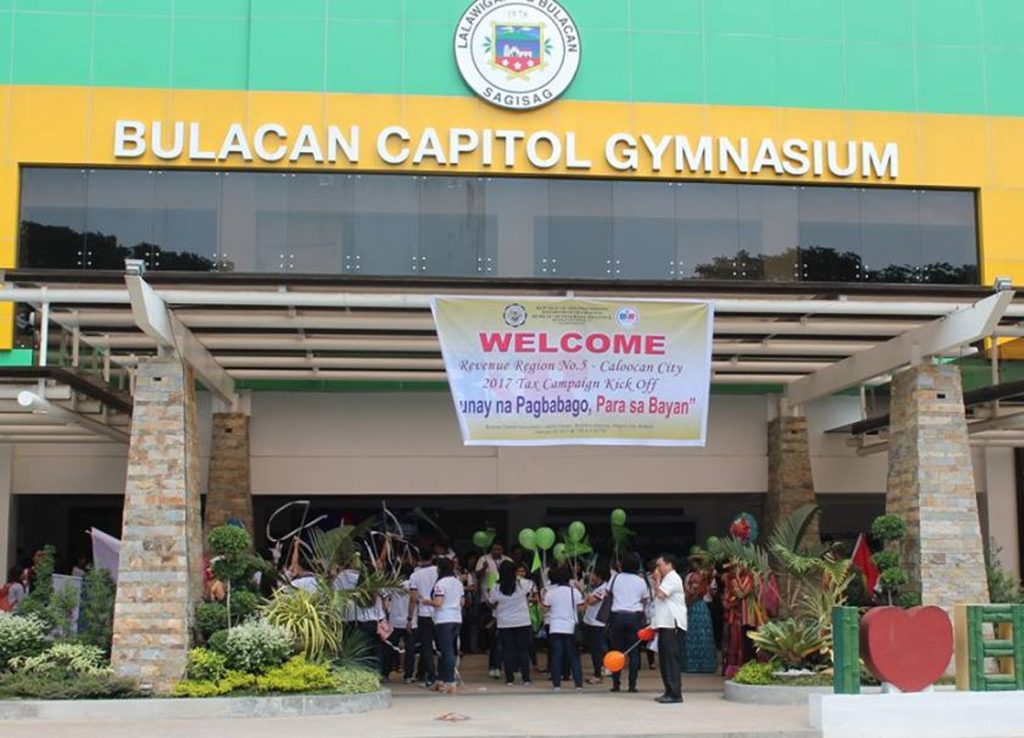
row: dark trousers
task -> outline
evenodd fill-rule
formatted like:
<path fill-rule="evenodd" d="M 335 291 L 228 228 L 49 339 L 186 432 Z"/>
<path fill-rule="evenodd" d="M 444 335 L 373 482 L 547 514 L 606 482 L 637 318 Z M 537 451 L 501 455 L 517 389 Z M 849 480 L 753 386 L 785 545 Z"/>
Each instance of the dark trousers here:
<path fill-rule="evenodd" d="M 602 625 L 598 626 L 584 624 L 587 648 L 591 658 L 594 676 L 597 678 L 602 678 L 603 659 L 607 649 L 606 644 L 606 626 Z"/>
<path fill-rule="evenodd" d="M 415 630 L 408 630 L 404 628 L 394 628 L 388 640 L 392 647 L 384 648 L 384 675 L 388 675 L 402 665 L 404 678 L 409 679 L 413 678 L 415 666 L 416 651 L 415 647 L 416 643 Z M 403 649 L 405 653 L 399 653 L 397 649 Z"/>
<path fill-rule="evenodd" d="M 642 626 L 644 615 L 640 612 L 616 612 L 612 611 L 609 624 L 611 644 L 613 649 L 624 653 L 638 642 L 637 632 Z M 636 689 L 640 667 L 640 655 L 638 647 L 628 653 L 628 683 L 630 689 Z M 613 686 L 619 688 L 621 679 L 621 671 L 612 674 Z"/>
<path fill-rule="evenodd" d="M 380 672 L 384 677 L 388 673 L 384 671 L 383 654 L 384 645 L 378 634 L 377 627 L 377 621 L 359 621 L 356 628 L 366 637 L 369 648 L 372 661 L 370 668 L 381 671 Z"/>
<path fill-rule="evenodd" d="M 520 671 L 524 682 L 531 682 L 531 670 L 530 643 L 532 639 L 532 628 L 528 626 L 511 628 L 503 628 L 498 630 L 500 641 L 506 681 L 510 683 L 514 681 L 516 670 Z"/>
<path fill-rule="evenodd" d="M 442 623 L 434 626 L 440 654 L 439 675 L 443 684 L 456 684 L 455 674 L 457 654 L 457 645 L 459 632 L 461 628 L 461 623 Z"/>
<path fill-rule="evenodd" d="M 582 688 L 583 682 L 580 656 L 573 634 L 549 634 L 550 658 L 550 677 L 554 687 L 560 687 L 563 673 L 566 669 L 570 669 L 574 683 L 577 688 Z"/>
<path fill-rule="evenodd" d="M 683 658 L 683 651 L 685 644 L 686 631 L 678 628 L 658 628 L 658 652 L 660 668 L 666 696 L 676 699 L 682 699 L 681 686 L 681 678 Z"/>
<path fill-rule="evenodd" d="M 434 683 L 437 678 L 434 656 L 435 626 L 432 617 L 419 616 L 417 622 L 418 628 L 420 663 L 419 668 L 423 674 L 424 682 L 429 685 Z"/>

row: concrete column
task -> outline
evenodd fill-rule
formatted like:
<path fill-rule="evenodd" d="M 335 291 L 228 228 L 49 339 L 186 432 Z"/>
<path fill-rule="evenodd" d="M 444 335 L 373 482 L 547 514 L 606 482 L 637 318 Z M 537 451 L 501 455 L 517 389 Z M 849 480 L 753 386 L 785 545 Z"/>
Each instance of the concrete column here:
<path fill-rule="evenodd" d="M 959 369 L 954 365 L 925 365 L 904 370 L 893 377 L 890 413 L 890 443 L 886 509 L 888 513 L 902 516 L 907 524 L 907 535 L 901 550 L 904 567 L 910 578 L 909 591 L 920 593 L 922 602 L 948 608 L 958 603 L 989 602 L 982 539 Z"/>
<path fill-rule="evenodd" d="M 166 693 L 184 674 L 191 635 L 194 605 L 202 594 L 202 560 L 199 463 L 193 372 L 175 359 L 156 358 L 138 364 L 127 475 L 119 577 L 113 627 L 112 665 L 118 674 L 135 678 L 158 693 Z"/>
<path fill-rule="evenodd" d="M 250 479 L 249 416 L 243 413 L 213 413 L 212 420 L 211 442 L 204 522 L 204 533 L 235 518 L 242 522 L 246 530 L 253 534 L 253 510 Z"/>
<path fill-rule="evenodd" d="M 0 537 L 0 572 L 6 582 L 6 576 L 10 567 L 15 564 L 16 548 L 16 520 L 12 484 L 13 444 L 0 444 Z"/>
<path fill-rule="evenodd" d="M 1004 569 L 1018 577 L 1021 577 L 1020 564 L 1020 533 L 1018 527 L 1018 512 L 1016 482 L 1016 469 L 1014 449 L 1008 448 L 984 448 L 984 483 L 986 492 L 988 532 L 990 538 L 994 544 L 991 554 L 996 556 L 996 549 L 1001 549 L 997 559 Z"/>
<path fill-rule="evenodd" d="M 769 535 L 777 523 L 802 506 L 816 502 L 812 473 L 806 418 L 781 414 L 768 422 L 768 491 L 765 508 L 765 513 L 761 528 L 765 536 Z M 820 540 L 819 524 L 817 516 L 810 524 L 803 540 L 805 546 L 816 545 Z"/>

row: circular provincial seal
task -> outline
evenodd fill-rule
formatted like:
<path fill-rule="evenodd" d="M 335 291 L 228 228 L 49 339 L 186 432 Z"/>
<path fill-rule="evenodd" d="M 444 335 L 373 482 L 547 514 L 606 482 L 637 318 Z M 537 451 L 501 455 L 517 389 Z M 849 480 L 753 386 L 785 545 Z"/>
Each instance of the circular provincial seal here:
<path fill-rule="evenodd" d="M 506 324 L 514 328 L 520 327 L 526 323 L 528 316 L 526 308 L 522 305 L 517 303 L 513 303 L 506 306 L 503 313 L 503 318 Z"/>
<path fill-rule="evenodd" d="M 455 30 L 454 48 L 457 65 L 465 82 L 478 96 L 502 108 L 524 110 L 540 107 L 558 98 L 570 85 L 579 67 L 581 56 L 581 43 L 575 23 L 570 15 L 559 3 L 551 0 L 476 0 L 464 12 Z"/>

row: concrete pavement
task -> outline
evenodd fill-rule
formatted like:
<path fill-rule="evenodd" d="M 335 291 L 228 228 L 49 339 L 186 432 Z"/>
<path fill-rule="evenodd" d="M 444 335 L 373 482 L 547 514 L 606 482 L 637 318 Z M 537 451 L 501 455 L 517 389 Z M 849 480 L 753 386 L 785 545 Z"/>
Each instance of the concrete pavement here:
<path fill-rule="evenodd" d="M 340 735 L 360 738 L 500 738 L 594 737 L 666 738 L 673 735 L 689 738 L 814 738 L 819 734 L 807 726 L 807 707 L 765 707 L 725 702 L 717 693 L 688 694 L 684 705 L 659 705 L 653 702 L 654 693 L 610 694 L 594 690 L 578 694 L 572 691 L 510 694 L 469 693 L 452 697 L 423 693 L 396 696 L 392 709 L 355 715 L 296 718 L 237 718 L 222 720 L 169 720 L 125 722 L 73 722 L 7 721 L 3 727 L 4 738 L 262 738 L 300 737 L 305 738 L 336 738 Z"/>

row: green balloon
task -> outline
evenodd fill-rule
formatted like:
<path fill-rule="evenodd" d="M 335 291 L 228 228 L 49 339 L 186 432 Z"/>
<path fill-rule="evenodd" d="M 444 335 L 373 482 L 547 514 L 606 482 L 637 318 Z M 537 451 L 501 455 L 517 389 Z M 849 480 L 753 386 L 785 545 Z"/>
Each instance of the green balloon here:
<path fill-rule="evenodd" d="M 625 524 L 627 518 L 626 513 L 622 508 L 616 508 L 611 513 L 611 524 L 617 526 L 621 526 Z"/>
<path fill-rule="evenodd" d="M 555 544 L 556 538 L 555 532 L 549 527 L 540 527 L 535 532 L 535 539 L 537 547 L 545 551 L 550 549 Z"/>
<path fill-rule="evenodd" d="M 586 528 L 583 522 L 577 520 L 570 523 L 567 532 L 567 540 L 573 543 L 577 543 L 583 539 L 586 533 Z"/>
<path fill-rule="evenodd" d="M 566 547 L 564 543 L 556 543 L 553 548 L 553 555 L 556 560 L 561 561 L 565 559 L 567 554 Z"/>
<path fill-rule="evenodd" d="M 472 538 L 473 544 L 478 547 L 483 549 L 488 547 L 491 537 L 487 531 L 479 530 L 473 533 Z"/>
<path fill-rule="evenodd" d="M 533 529 L 525 528 L 519 532 L 518 541 L 526 550 L 535 550 L 537 546 L 536 534 Z"/>

